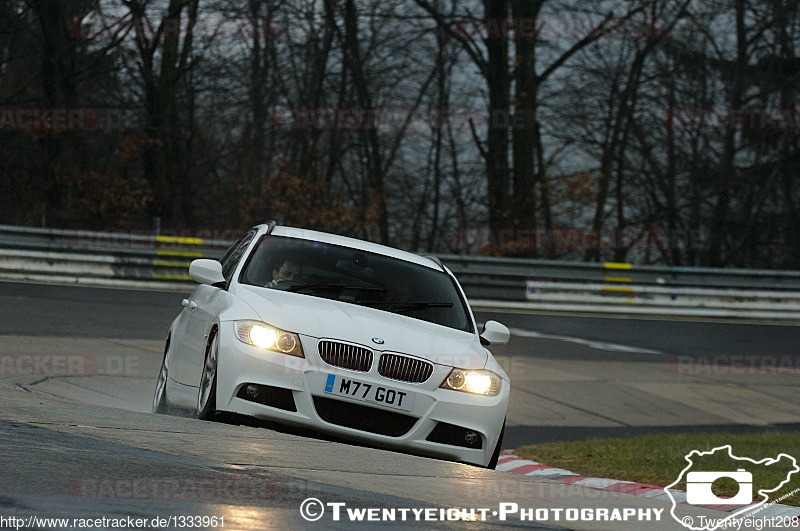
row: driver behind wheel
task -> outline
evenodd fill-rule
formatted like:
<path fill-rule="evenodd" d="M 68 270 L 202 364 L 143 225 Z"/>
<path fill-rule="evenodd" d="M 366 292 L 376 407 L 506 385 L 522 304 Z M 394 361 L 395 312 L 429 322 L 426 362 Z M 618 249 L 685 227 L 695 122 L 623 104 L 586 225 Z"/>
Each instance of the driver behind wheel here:
<path fill-rule="evenodd" d="M 272 277 L 273 279 L 264 286 L 268 288 L 273 288 L 277 287 L 279 283 L 290 281 L 299 281 L 302 274 L 302 266 L 290 258 L 283 261 L 279 269 L 273 269 Z"/>

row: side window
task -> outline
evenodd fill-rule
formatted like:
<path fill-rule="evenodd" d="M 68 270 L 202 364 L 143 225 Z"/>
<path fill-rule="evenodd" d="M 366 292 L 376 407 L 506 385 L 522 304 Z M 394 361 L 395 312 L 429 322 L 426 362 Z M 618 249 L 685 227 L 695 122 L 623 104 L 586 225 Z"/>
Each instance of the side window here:
<path fill-rule="evenodd" d="M 231 246 L 221 260 L 223 275 L 228 282 L 230 282 L 234 271 L 255 234 L 255 231 L 250 231 L 241 237 Z"/>

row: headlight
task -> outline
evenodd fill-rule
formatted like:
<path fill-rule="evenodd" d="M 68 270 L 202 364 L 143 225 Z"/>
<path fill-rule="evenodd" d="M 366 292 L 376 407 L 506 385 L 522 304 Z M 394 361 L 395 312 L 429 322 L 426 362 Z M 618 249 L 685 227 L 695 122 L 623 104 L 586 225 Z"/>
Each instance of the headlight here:
<path fill-rule="evenodd" d="M 495 374 L 487 370 L 469 370 L 454 368 L 440 386 L 440 388 L 448 389 L 482 395 L 490 396 L 494 396 L 498 395 L 501 389 L 501 379 Z"/>
<path fill-rule="evenodd" d="M 234 324 L 236 337 L 244 343 L 258 347 L 263 349 L 303 358 L 304 354 L 300 342 L 299 337 L 295 334 L 277 329 L 265 323 L 252 321 L 236 321 Z"/>

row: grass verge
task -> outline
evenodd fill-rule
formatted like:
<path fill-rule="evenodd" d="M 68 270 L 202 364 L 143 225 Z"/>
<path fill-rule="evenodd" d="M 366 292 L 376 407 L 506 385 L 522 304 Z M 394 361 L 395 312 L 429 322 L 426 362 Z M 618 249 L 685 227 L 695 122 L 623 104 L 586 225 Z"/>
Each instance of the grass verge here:
<path fill-rule="evenodd" d="M 597 439 L 525 446 L 514 451 L 518 456 L 555 467 L 564 468 L 580 475 L 639 482 L 663 487 L 672 484 L 689 464 L 684 457 L 693 450 L 705 452 L 724 445 L 731 445 L 733 455 L 759 461 L 765 458 L 774 459 L 783 453 L 795 457 L 800 467 L 800 433 L 771 431 L 751 434 L 709 433 L 683 434 L 659 434 L 625 438 Z M 770 490 L 781 484 L 793 468 L 791 459 L 784 457 L 776 463 L 768 466 L 731 459 L 726 451 L 719 451 L 710 456 L 694 457 L 692 470 L 709 472 L 732 471 L 742 468 L 753 474 L 753 493 L 755 502 L 760 499 L 757 491 L 763 489 Z M 798 490 L 778 503 L 800 507 L 800 472 L 795 472 L 784 486 L 768 496 L 770 502 Z M 739 485 L 727 477 L 712 483 L 712 491 L 716 496 L 731 497 L 739 491 Z M 686 491 L 685 474 L 674 488 Z"/>

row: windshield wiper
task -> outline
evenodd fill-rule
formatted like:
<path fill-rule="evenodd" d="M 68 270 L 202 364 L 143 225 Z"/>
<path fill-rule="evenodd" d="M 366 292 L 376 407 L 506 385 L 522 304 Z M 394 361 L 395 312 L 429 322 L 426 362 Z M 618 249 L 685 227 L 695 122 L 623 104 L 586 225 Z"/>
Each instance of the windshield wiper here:
<path fill-rule="evenodd" d="M 289 287 L 285 291 L 290 292 L 309 291 L 322 293 L 327 292 L 356 291 L 375 293 L 384 293 L 386 290 L 382 288 L 378 288 L 357 286 L 351 286 L 340 284 L 307 284 L 305 285 L 298 285 Z"/>

